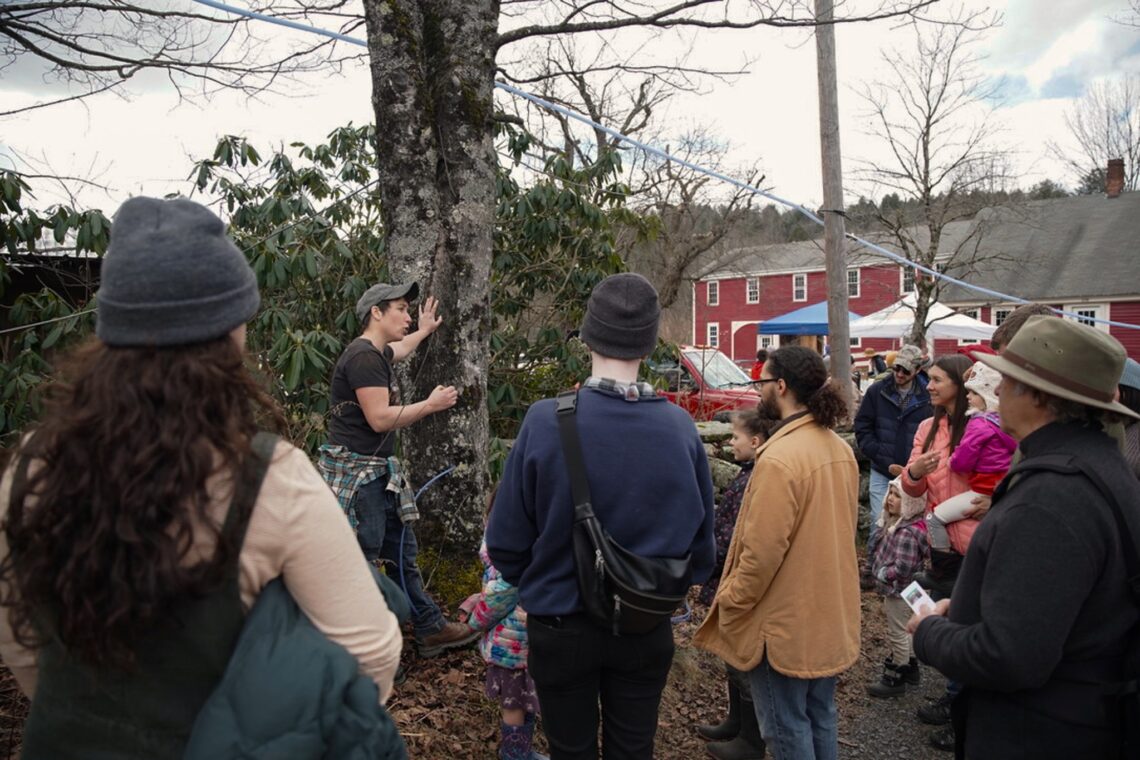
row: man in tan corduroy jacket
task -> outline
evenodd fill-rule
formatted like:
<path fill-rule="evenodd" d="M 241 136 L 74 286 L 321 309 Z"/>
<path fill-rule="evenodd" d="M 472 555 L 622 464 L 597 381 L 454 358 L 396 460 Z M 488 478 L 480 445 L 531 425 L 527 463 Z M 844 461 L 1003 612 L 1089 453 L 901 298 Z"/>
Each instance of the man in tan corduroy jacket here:
<path fill-rule="evenodd" d="M 781 420 L 765 445 L 758 450 L 756 466 L 744 496 L 716 598 L 693 642 L 748 674 L 763 736 L 776 760 L 823 760 L 837 757 L 837 728 L 834 698 L 835 676 L 852 665 L 859 655 L 860 597 L 855 547 L 858 471 L 851 447 L 830 430 L 848 413 L 818 354 L 804 347 L 790 346 L 770 354 L 761 375 L 761 414 Z"/>

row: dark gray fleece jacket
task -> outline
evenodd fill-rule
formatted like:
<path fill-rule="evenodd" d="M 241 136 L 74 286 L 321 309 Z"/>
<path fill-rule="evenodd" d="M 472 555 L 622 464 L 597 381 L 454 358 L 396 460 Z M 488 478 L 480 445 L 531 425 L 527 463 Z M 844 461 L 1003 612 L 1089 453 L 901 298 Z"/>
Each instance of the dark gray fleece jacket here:
<path fill-rule="evenodd" d="M 913 635 L 917 657 L 969 688 L 965 754 L 973 760 L 1108 757 L 1116 732 L 1107 722 L 1099 687 L 1076 682 L 1120 679 L 1127 637 L 1135 634 L 1140 612 L 1127 594 L 1125 564 L 1111 509 L 1086 477 L 1039 471 L 1017 476 L 1006 494 L 997 500 L 975 533 L 952 596 L 949 617 L 925 619 Z M 1136 536 L 1140 539 L 1140 485 L 1127 467 L 1114 441 L 1102 432 L 1071 424 L 1052 423 L 1027 436 L 1020 445 L 1024 461 L 1050 453 L 1073 454 L 1091 464 L 1116 496 Z"/>

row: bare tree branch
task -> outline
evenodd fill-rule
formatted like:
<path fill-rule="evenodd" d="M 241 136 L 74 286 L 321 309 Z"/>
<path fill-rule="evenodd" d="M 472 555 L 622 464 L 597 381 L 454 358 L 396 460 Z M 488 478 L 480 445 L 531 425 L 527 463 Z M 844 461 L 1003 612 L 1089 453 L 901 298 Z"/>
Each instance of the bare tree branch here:
<path fill-rule="evenodd" d="M 1052 141 L 1048 147 L 1051 153 L 1070 168 L 1078 193 L 1104 192 L 1104 179 L 1109 159 L 1122 158 L 1125 165 L 1125 190 L 1132 191 L 1140 188 L 1140 76 L 1129 74 L 1115 82 L 1101 82 L 1091 85 L 1083 97 L 1066 112 L 1065 121 L 1071 137 L 1076 144 L 1076 153 Z"/>
<path fill-rule="evenodd" d="M 343 55 L 332 40 L 303 38 L 288 48 L 264 25 L 236 16 L 198 12 L 189 3 L 131 2 L 124 0 L 61 0 L 57 2 L 12 2 L 0 4 L 0 70 L 11 70 L 19 62 L 24 69 L 37 59 L 42 66 L 41 79 L 79 86 L 84 92 L 8 112 L 4 115 L 83 98 L 115 88 L 146 70 L 165 71 L 181 96 L 191 83 L 209 89 L 232 88 L 252 95 L 267 90 L 278 78 L 337 66 L 362 55 L 357 49 Z M 350 23 L 357 27 L 361 22 L 358 16 Z M 305 9 L 293 6 L 293 14 Z"/>
<path fill-rule="evenodd" d="M 907 53 L 895 51 L 883 55 L 893 75 L 888 81 L 867 86 L 861 93 L 873 131 L 891 158 L 887 163 L 862 160 L 856 175 L 880 193 L 888 189 L 903 201 L 887 203 L 885 198 L 873 209 L 874 222 L 883 241 L 892 244 L 906 258 L 931 269 L 952 267 L 961 276 L 976 270 L 980 262 L 994 257 L 980 242 L 987 226 L 977 222 L 951 231 L 950 225 L 974 218 L 981 209 L 1006 196 L 1013 173 L 1007 153 L 995 145 L 997 129 L 991 120 L 995 89 L 983 76 L 974 47 L 981 32 L 997 22 L 997 18 L 984 11 L 956 17 L 955 22 L 915 29 L 915 48 Z M 910 340 L 924 339 L 930 306 L 941 294 L 942 280 L 926 275 L 915 277 L 916 319 Z"/>
<path fill-rule="evenodd" d="M 498 48 L 529 38 L 615 30 L 634 27 L 642 28 L 673 29 L 683 27 L 701 29 L 750 29 L 762 26 L 777 27 L 804 27 L 817 25 L 810 4 L 781 0 L 733 3 L 722 0 L 686 0 L 665 8 L 653 10 L 634 4 L 625 5 L 612 2 L 588 2 L 580 6 L 572 4 L 570 12 L 562 18 L 548 23 L 531 24 L 500 33 Z M 934 4 L 938 0 L 918 0 L 914 2 L 883 2 L 873 11 L 836 19 L 834 23 L 855 23 L 915 15 L 920 10 Z M 590 20 L 577 20 L 588 16 Z"/>

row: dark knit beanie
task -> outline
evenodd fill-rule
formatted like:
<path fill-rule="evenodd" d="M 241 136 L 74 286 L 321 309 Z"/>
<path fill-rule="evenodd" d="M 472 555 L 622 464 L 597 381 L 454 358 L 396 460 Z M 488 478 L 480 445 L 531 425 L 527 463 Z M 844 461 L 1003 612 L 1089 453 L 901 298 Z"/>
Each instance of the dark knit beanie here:
<path fill-rule="evenodd" d="M 202 342 L 220 337 L 250 320 L 260 306 L 256 278 L 244 256 L 227 236 L 224 223 L 210 209 L 186 199 L 162 200 L 138 196 L 125 202 L 115 215 L 110 234 L 110 245 L 102 263 L 101 285 L 97 295 L 96 335 L 111 346 L 169 346 Z"/>
<path fill-rule="evenodd" d="M 650 282 L 640 275 L 632 273 L 621 273 L 606 278 L 594 288 L 587 305 L 587 311 L 579 335 L 589 348 L 603 356 L 620 359 L 637 359 L 651 354 L 656 346 L 660 313 L 658 294 Z"/>

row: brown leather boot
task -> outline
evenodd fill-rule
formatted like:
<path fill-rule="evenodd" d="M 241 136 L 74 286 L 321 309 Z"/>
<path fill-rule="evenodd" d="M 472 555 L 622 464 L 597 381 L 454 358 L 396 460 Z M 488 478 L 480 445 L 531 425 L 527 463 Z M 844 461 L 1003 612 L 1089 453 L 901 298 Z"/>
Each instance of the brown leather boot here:
<path fill-rule="evenodd" d="M 482 632 L 473 630 L 466 625 L 456 622 L 450 621 L 445 623 L 444 627 L 439 631 L 416 641 L 418 655 L 425 659 L 437 656 L 446 650 L 458 648 L 468 645 L 480 637 Z"/>

